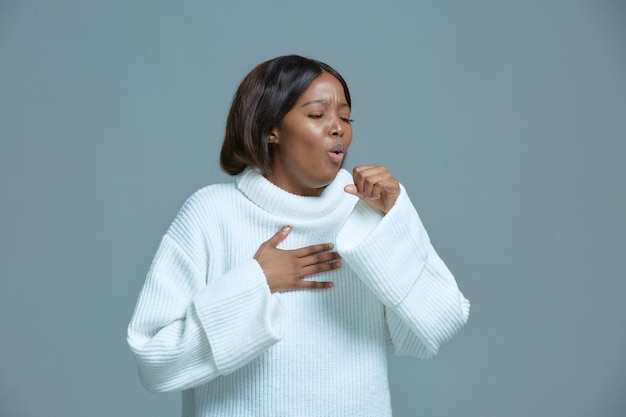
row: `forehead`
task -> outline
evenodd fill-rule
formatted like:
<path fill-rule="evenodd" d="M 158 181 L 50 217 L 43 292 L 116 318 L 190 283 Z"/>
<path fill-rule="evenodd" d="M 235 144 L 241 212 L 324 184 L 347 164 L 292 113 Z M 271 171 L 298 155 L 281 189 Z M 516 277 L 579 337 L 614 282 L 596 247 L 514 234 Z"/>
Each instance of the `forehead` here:
<path fill-rule="evenodd" d="M 339 80 L 332 75 L 326 72 L 322 72 L 317 78 L 313 80 L 309 86 L 298 99 L 296 103 L 304 103 L 311 100 L 326 100 L 343 103 L 347 103 L 343 86 Z"/>

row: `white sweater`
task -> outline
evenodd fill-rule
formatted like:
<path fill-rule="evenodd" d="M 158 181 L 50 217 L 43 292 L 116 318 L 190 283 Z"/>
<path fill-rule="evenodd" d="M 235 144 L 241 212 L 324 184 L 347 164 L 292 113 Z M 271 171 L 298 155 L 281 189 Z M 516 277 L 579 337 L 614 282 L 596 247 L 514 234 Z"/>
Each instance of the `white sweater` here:
<path fill-rule="evenodd" d="M 462 296 L 451 273 L 436 253 L 403 186 L 397 202 L 385 217 L 342 189 L 353 180 L 344 169 L 319 197 L 295 196 L 275 186 L 251 168 L 246 170 L 232 183 L 208 186 L 198 191 L 185 203 L 160 243 L 128 329 L 128 343 L 136 359 L 142 383 L 152 392 L 183 391 L 183 416 L 295 416 L 363 416 L 382 417 L 391 415 L 386 356 L 388 349 L 398 355 L 430 357 L 463 326 L 469 316 L 469 302 Z M 278 248 L 291 249 L 332 241 L 343 258 L 343 268 L 305 278 L 334 281 L 334 288 L 323 290 L 303 290 L 271 294 L 261 267 L 253 258 L 259 246 L 286 224 L 293 230 Z"/>

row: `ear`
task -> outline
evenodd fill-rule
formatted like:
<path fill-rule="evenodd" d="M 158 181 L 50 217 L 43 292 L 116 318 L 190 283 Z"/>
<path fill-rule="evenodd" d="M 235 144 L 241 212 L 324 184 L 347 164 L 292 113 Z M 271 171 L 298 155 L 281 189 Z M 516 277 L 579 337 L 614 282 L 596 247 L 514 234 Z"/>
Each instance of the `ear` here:
<path fill-rule="evenodd" d="M 276 128 L 274 128 L 270 133 L 269 137 L 268 138 L 268 143 L 270 144 L 274 144 L 274 145 L 279 143 L 279 137 L 278 132 Z"/>

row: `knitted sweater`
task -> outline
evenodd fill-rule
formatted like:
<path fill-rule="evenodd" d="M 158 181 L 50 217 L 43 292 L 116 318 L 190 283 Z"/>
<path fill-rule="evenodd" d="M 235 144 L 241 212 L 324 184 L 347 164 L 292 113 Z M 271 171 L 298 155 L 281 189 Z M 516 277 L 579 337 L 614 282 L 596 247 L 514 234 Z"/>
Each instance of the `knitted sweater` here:
<path fill-rule="evenodd" d="M 457 287 L 453 277 L 435 251 L 403 186 L 394 207 L 384 216 L 342 189 L 353 177 L 343 169 L 319 197 L 296 196 L 278 188 L 253 169 L 247 169 L 231 183 L 208 186 L 196 192 L 186 202 L 163 237 L 140 294 L 128 331 L 128 343 L 135 357 L 142 382 L 151 392 L 182 391 L 183 416 L 274 416 L 391 416 L 386 352 L 427 358 L 433 354 L 466 323 L 470 306 Z M 278 248 L 291 249 L 332 241 L 343 259 L 343 268 L 305 278 L 320 281 L 334 281 L 333 289 L 271 293 L 262 269 L 253 257 L 260 245 L 286 224 L 293 230 Z"/>

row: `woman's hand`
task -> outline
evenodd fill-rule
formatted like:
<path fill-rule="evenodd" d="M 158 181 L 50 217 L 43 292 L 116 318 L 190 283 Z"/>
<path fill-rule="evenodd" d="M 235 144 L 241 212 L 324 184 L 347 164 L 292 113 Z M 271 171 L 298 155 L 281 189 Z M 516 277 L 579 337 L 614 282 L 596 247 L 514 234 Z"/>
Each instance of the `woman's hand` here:
<path fill-rule="evenodd" d="M 333 249 L 333 244 L 329 243 L 314 245 L 293 250 L 283 250 L 276 248 L 288 235 L 292 229 L 286 225 L 260 246 L 254 257 L 260 265 L 266 277 L 271 293 L 276 292 L 303 289 L 321 289 L 333 287 L 333 282 L 324 282 L 308 281 L 301 279 L 307 276 L 341 268 L 340 255 L 336 252 L 328 252 Z"/>
<path fill-rule="evenodd" d="M 400 187 L 399 183 L 389 172 L 386 167 L 374 165 L 367 165 L 363 166 L 358 166 L 353 169 L 353 176 L 354 184 L 345 186 L 344 189 L 347 193 L 357 196 L 369 205 L 385 214 L 393 207 L 400 193 Z"/>

